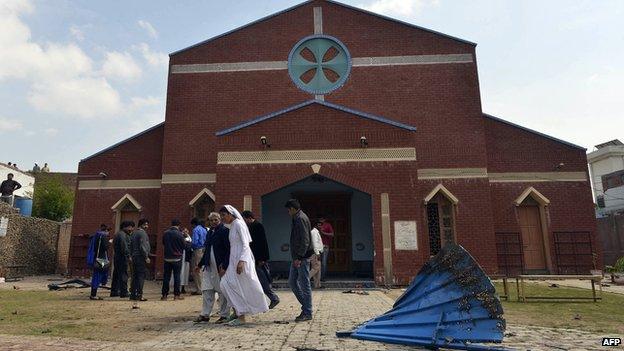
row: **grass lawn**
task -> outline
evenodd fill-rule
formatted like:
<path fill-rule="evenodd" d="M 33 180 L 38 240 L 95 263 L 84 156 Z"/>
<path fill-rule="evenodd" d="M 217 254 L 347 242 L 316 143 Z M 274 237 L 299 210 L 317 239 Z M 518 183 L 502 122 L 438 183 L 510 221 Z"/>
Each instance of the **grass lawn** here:
<path fill-rule="evenodd" d="M 101 302 L 88 301 L 89 289 L 56 292 L 47 291 L 0 290 L 0 333 L 19 335 L 41 335 L 71 337 L 86 339 L 120 341 L 127 341 L 137 337 L 147 337 L 151 335 L 156 335 L 170 323 L 184 320 L 185 318 L 175 317 L 181 315 L 194 316 L 193 306 L 188 307 L 182 304 L 170 305 L 158 304 L 154 301 L 145 303 L 145 308 L 138 310 L 131 310 L 132 304 L 129 300 L 112 299 Z M 171 314 L 167 315 L 164 310 L 168 308 Z"/>
<path fill-rule="evenodd" d="M 581 302 L 534 300 L 525 303 L 517 302 L 516 286 L 515 282 L 508 281 L 508 288 L 511 296 L 508 302 L 502 301 L 506 319 L 508 323 L 549 327 L 576 329 L 598 333 L 616 333 L 620 335 L 624 333 L 624 294 L 603 293 L 602 301 L 595 303 L 591 300 L 579 301 Z M 544 284 L 526 283 L 525 288 L 525 296 L 561 296 L 576 297 L 580 296 L 591 297 L 591 290 L 565 287 L 554 288 Z M 502 293 L 502 283 L 495 283 L 496 289 Z"/>
<path fill-rule="evenodd" d="M 99 323 L 89 312 L 77 307 L 77 301 L 67 300 L 67 295 L 41 291 L 28 291 L 0 290 L 0 332 L 10 334 L 69 336 L 84 338 L 88 338 L 90 334 Z"/>

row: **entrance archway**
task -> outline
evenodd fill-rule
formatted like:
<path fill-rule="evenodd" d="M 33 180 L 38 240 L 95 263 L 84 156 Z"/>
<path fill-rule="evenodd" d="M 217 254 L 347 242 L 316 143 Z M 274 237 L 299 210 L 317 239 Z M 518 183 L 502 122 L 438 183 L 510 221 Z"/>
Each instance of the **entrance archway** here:
<path fill-rule="evenodd" d="M 215 195 L 208 189 L 204 188 L 188 203 L 191 208 L 191 216 L 202 220 L 207 221 L 209 214 L 215 210 Z"/>
<path fill-rule="evenodd" d="M 373 278 L 373 252 L 372 203 L 370 195 L 361 191 L 330 179 L 326 177 L 316 174 L 262 196 L 262 220 L 266 230 L 270 253 L 273 272 L 282 275 L 287 274 L 291 260 L 289 242 L 290 236 L 291 220 L 284 206 L 288 199 L 295 198 L 299 200 L 302 206 L 302 210 L 308 215 L 312 223 L 322 214 L 334 228 L 334 238 L 330 246 L 327 274 L 328 278 Z"/>
<path fill-rule="evenodd" d="M 549 248 L 549 243 L 548 228 L 546 218 L 546 208 L 550 204 L 550 200 L 534 188 L 529 186 L 514 202 L 516 207 L 522 242 L 524 261 L 524 271 L 528 273 L 545 273 L 553 271 L 552 261 Z"/>
<path fill-rule="evenodd" d="M 431 256 L 435 255 L 448 243 L 452 243 L 456 242 L 455 218 L 456 212 L 456 206 L 459 201 L 448 189 L 441 184 L 439 184 L 425 197 L 424 201 L 426 208 L 427 222 L 429 238 L 429 247 Z"/>
<path fill-rule="evenodd" d="M 115 226 L 114 230 L 115 232 L 121 229 L 120 224 L 124 221 L 133 221 L 136 225 L 138 222 L 142 208 L 142 206 L 129 194 L 125 194 L 122 198 L 117 201 L 111 208 L 115 213 Z"/>

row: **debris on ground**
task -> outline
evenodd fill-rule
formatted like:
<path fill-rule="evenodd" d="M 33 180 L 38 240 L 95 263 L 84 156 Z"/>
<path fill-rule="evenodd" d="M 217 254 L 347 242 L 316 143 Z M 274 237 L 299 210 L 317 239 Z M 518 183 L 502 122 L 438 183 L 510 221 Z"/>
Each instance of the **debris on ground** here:
<path fill-rule="evenodd" d="M 437 349 L 441 348 L 469 350 L 507 350 L 504 348 L 484 345 L 479 343 L 502 343 L 506 326 L 501 303 L 489 278 L 470 254 L 460 245 L 446 244 L 441 251 L 424 265 L 405 292 L 395 303 L 392 310 L 358 326 L 355 330 L 348 332 L 336 332 L 337 337 L 351 337 L 359 339 L 393 343 Z M 343 293 L 357 293 L 354 289 Z"/>
<path fill-rule="evenodd" d="M 351 289 L 349 290 L 344 291 L 341 293 L 350 294 L 367 295 L 369 295 L 369 293 L 363 290 L 357 290 Z"/>

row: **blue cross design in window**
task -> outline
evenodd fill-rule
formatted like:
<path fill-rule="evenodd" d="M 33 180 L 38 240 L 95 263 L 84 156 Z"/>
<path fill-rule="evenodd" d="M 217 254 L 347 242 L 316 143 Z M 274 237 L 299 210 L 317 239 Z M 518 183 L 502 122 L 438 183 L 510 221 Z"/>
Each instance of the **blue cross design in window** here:
<path fill-rule="evenodd" d="M 296 44 L 289 54 L 288 67 L 289 74 L 294 83 L 301 89 L 312 94 L 319 95 L 326 94 L 342 86 L 346 81 L 350 72 L 351 66 L 351 57 L 345 45 L 335 38 L 325 35 L 314 35 L 303 39 Z"/>

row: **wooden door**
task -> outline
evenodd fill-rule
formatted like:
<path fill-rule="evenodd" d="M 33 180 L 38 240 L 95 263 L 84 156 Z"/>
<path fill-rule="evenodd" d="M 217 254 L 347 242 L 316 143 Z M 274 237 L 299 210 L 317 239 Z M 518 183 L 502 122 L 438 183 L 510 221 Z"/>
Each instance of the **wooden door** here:
<path fill-rule="evenodd" d="M 519 206 L 518 210 L 521 234 L 523 243 L 523 250 L 525 266 L 526 270 L 546 270 L 546 263 L 544 251 L 543 234 L 540 217 L 539 206 Z"/>
<path fill-rule="evenodd" d="M 325 194 L 307 194 L 293 194 L 293 197 L 299 200 L 302 206 L 302 210 L 307 214 L 313 225 L 319 215 L 323 215 L 332 226 L 334 230 L 334 237 L 330 247 L 330 253 L 328 259 L 327 269 L 328 273 L 344 273 L 351 272 L 352 251 L 351 246 L 350 211 L 350 194 L 341 193 Z"/>
<path fill-rule="evenodd" d="M 436 255 L 446 244 L 456 242 L 455 233 L 455 210 L 452 203 L 447 198 L 440 194 L 437 194 L 427 205 L 427 217 L 429 234 L 430 252 L 431 256 Z"/>

